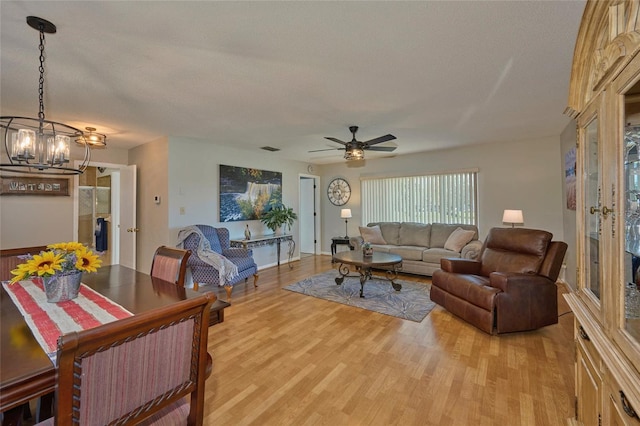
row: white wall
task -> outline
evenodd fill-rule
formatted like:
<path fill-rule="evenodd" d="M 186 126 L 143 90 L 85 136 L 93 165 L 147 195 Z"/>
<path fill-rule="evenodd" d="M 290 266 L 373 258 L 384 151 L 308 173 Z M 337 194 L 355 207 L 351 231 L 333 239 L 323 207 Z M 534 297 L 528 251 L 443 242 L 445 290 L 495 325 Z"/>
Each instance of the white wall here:
<path fill-rule="evenodd" d="M 559 136 L 540 139 L 517 142 L 485 144 L 461 148 L 372 160 L 367 160 L 364 167 L 354 168 L 345 163 L 321 166 L 323 199 L 322 211 L 323 225 L 322 252 L 330 253 L 331 236 L 338 236 L 344 234 L 344 222 L 340 217 L 340 208 L 351 208 L 353 217 L 349 222 L 349 235 L 359 235 L 358 228 L 367 224 L 361 224 L 360 197 L 360 176 L 430 173 L 475 168 L 479 169 L 478 180 L 479 238 L 484 239 L 490 228 L 506 226 L 501 223 L 503 209 L 523 209 L 525 227 L 548 230 L 554 234 L 554 239 L 564 240 L 562 208 L 562 187 L 563 183 L 561 153 Z M 351 185 L 352 195 L 348 203 L 340 207 L 332 205 L 326 197 L 327 184 L 335 177 L 345 177 Z"/>
<path fill-rule="evenodd" d="M 168 197 L 169 174 L 167 166 L 169 155 L 169 143 L 167 138 L 162 138 L 137 147 L 130 150 L 129 158 L 130 164 L 136 164 L 137 170 L 137 197 L 136 215 L 138 232 L 136 236 L 136 269 L 145 273 L 149 273 L 153 256 L 157 248 L 162 245 L 175 246 L 174 242 L 170 238 L 168 221 L 169 195 Z M 160 204 L 154 203 L 154 196 L 160 196 Z"/>
<path fill-rule="evenodd" d="M 282 172 L 282 187 L 283 203 L 298 213 L 298 175 L 306 171 L 307 163 L 282 159 L 277 152 L 270 152 L 258 149 L 254 150 L 245 150 L 227 146 L 214 145 L 207 141 L 171 137 L 169 141 L 168 194 L 167 198 L 169 237 L 166 243 L 174 245 L 180 228 L 196 224 L 204 224 L 229 228 L 231 238 L 242 238 L 247 223 L 253 236 L 272 233 L 259 220 L 219 223 L 219 164 Z M 254 258 L 260 269 L 276 263 L 276 245 L 254 248 Z M 299 241 L 298 220 L 293 227 L 294 240 Z M 286 260 L 286 242 L 282 248 L 281 259 Z"/>
<path fill-rule="evenodd" d="M 0 249 L 5 249 L 38 246 L 65 241 L 71 241 L 74 235 L 73 226 L 73 203 L 74 181 L 78 180 L 73 176 L 60 176 L 69 179 L 69 196 L 0 196 Z M 92 150 L 92 161 L 106 162 L 120 164 L 127 164 L 127 151 L 110 148 L 106 150 Z M 2 175 L 9 175 L 4 171 Z"/>

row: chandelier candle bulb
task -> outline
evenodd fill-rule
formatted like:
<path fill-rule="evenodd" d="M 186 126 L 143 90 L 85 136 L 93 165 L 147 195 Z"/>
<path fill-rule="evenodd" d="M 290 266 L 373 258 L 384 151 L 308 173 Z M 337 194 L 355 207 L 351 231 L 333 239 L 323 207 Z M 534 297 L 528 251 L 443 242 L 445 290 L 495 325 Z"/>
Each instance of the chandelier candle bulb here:
<path fill-rule="evenodd" d="M 69 162 L 70 138 L 66 136 L 60 135 L 56 135 L 55 138 L 49 138 L 48 141 L 49 148 L 48 153 L 48 163 L 60 165 Z"/>
<path fill-rule="evenodd" d="M 14 138 L 12 138 L 14 143 L 13 149 L 13 153 L 12 158 L 23 161 L 26 160 L 33 159 L 35 151 L 35 142 L 36 138 L 35 131 L 26 129 L 19 129 L 17 133 L 14 133 Z"/>

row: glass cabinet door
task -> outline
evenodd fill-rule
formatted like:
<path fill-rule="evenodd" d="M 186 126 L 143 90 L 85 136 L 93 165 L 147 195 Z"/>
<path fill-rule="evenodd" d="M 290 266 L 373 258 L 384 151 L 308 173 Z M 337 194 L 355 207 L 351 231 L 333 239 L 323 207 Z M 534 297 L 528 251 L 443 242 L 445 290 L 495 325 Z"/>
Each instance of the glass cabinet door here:
<path fill-rule="evenodd" d="M 624 72 L 614 81 L 610 96 L 613 101 L 610 105 L 617 105 L 615 118 L 616 128 L 610 133 L 612 150 L 606 153 L 603 161 L 615 170 L 613 185 L 612 210 L 620 210 L 613 214 L 615 231 L 611 237 L 612 244 L 611 263 L 612 267 L 611 282 L 611 302 L 606 304 L 611 306 L 611 323 L 614 341 L 640 372 L 640 58 L 636 57 L 633 62 L 638 62 L 637 72 Z"/>
<path fill-rule="evenodd" d="M 625 96 L 625 123 L 621 149 L 624 170 L 622 175 L 624 187 L 622 192 L 624 212 L 620 220 L 624 219 L 624 232 L 622 236 L 624 243 L 624 260 L 623 264 L 624 272 L 619 275 L 623 281 L 621 285 L 623 303 L 620 307 L 620 311 L 624 310 L 623 318 L 623 328 L 634 342 L 640 342 L 640 96 L 636 93 L 640 92 L 640 83 L 636 83 Z"/>
<path fill-rule="evenodd" d="M 596 309 L 600 310 L 601 284 L 601 264 L 600 260 L 602 232 L 601 203 L 600 145 L 599 138 L 598 119 L 595 113 L 582 129 L 581 139 L 582 157 L 582 183 L 584 187 L 582 193 L 585 198 L 579 205 L 583 206 L 582 216 L 584 223 L 584 231 L 582 245 L 584 253 L 583 259 L 584 263 L 582 272 L 584 275 L 583 288 L 589 298 L 595 305 Z"/>

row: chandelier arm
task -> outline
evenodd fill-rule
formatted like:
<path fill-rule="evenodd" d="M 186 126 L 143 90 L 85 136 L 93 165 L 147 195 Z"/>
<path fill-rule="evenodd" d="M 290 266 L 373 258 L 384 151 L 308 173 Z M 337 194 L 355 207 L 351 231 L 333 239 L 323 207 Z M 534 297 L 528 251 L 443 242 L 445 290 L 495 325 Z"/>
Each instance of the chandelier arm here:
<path fill-rule="evenodd" d="M 4 134 L 4 137 L 5 151 L 7 154 L 10 164 L 13 165 L 14 163 L 11 155 L 9 155 L 10 150 L 9 145 L 9 132 L 6 130 Z M 7 123 L 7 129 L 10 129 L 11 127 L 11 123 L 12 123 L 14 119 L 13 117 L 9 117 Z"/>

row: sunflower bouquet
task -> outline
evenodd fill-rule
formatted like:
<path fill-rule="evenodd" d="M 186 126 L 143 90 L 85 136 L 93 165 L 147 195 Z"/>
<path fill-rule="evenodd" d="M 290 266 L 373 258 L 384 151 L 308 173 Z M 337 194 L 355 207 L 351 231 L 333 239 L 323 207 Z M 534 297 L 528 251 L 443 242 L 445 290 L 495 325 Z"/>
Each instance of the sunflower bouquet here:
<path fill-rule="evenodd" d="M 26 261 L 16 266 L 18 267 L 10 272 L 15 276 L 9 281 L 13 283 L 35 277 L 50 277 L 56 275 L 63 275 L 75 272 L 85 272 L 89 273 L 94 272 L 101 266 L 102 260 L 82 243 L 74 242 L 52 244 L 47 246 L 48 251 L 43 251 L 38 254 L 25 256 Z"/>

